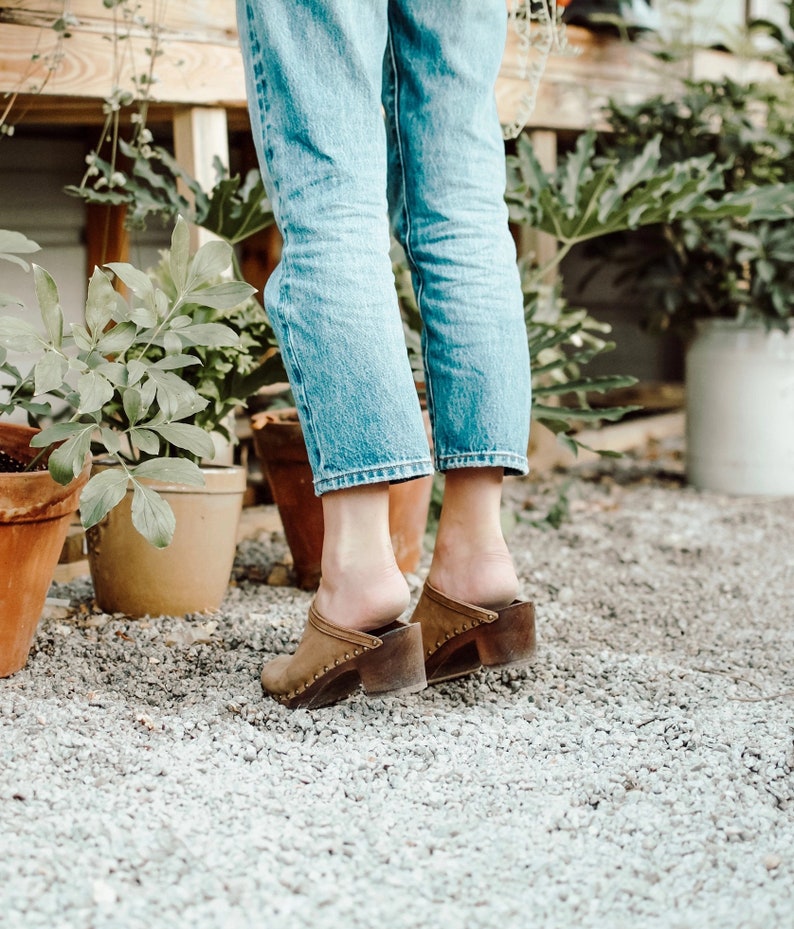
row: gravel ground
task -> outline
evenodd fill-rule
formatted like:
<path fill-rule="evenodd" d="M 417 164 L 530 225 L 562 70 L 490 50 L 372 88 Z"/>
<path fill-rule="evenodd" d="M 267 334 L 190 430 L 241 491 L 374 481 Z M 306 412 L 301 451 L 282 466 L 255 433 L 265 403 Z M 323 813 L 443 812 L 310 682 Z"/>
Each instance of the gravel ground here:
<path fill-rule="evenodd" d="M 540 649 L 532 669 L 483 673 L 406 698 L 353 699 L 319 711 L 290 711 L 262 698 L 257 675 L 264 660 L 295 645 L 310 596 L 261 582 L 286 553 L 277 533 L 240 545 L 235 578 L 221 612 L 211 617 L 129 619 L 94 613 L 88 580 L 55 587 L 51 595 L 70 604 L 48 609 L 26 670 L 0 683 L 0 923 L 3 929 L 111 929 L 269 926 L 360 929 L 410 927 L 665 927 L 794 927 L 794 499 L 758 500 L 695 493 L 657 463 L 625 461 L 582 473 L 575 481 L 511 482 L 512 542 L 526 590 L 538 605 Z M 530 524 L 562 491 L 570 517 L 557 532 Z"/>

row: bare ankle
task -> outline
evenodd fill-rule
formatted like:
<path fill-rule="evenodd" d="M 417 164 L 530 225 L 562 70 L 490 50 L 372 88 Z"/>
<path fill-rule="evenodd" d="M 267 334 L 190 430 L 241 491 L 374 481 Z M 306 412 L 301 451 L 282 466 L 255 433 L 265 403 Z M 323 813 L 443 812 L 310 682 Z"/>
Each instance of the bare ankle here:
<path fill-rule="evenodd" d="M 449 596 L 482 607 L 499 609 L 511 603 L 517 596 L 519 584 L 514 565 L 504 540 L 485 547 L 473 548 L 465 546 L 449 547 L 445 545 L 437 546 L 430 569 L 428 580 L 432 586 Z"/>
<path fill-rule="evenodd" d="M 342 572 L 333 571 L 323 575 L 315 600 L 317 609 L 326 619 L 339 625 L 364 631 L 371 631 L 392 621 L 408 608 L 410 600 L 410 591 L 407 583 L 396 564 L 377 566 L 361 566 Z"/>

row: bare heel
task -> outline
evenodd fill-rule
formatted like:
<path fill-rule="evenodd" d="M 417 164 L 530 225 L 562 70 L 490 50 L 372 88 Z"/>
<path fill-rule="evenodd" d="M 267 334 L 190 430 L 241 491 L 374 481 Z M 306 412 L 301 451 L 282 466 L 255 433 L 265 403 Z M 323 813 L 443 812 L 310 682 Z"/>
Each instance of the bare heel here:
<path fill-rule="evenodd" d="M 520 601 L 498 611 L 498 621 L 479 627 L 476 634 L 476 642 L 480 660 L 485 667 L 502 668 L 527 664 L 534 654 L 536 646 L 535 623 L 535 612 L 533 603 Z"/>
<path fill-rule="evenodd" d="M 401 624 L 396 628 L 380 634 L 382 645 L 360 656 L 357 663 L 357 668 L 364 691 L 369 694 L 408 693 L 420 691 L 427 686 L 424 661 L 421 630 L 418 625 Z"/>

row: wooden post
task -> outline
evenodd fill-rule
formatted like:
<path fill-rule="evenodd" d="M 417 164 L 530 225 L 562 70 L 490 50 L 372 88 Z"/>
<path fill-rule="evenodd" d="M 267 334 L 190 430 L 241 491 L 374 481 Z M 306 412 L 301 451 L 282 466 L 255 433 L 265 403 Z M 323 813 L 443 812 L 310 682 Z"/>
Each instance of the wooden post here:
<path fill-rule="evenodd" d="M 210 192 L 216 180 L 216 173 L 213 163 L 216 155 L 227 168 L 229 164 L 229 149 L 226 111 L 222 108 L 186 107 L 175 110 L 173 123 L 175 156 L 182 168 L 196 179 L 204 190 Z M 194 250 L 213 237 L 211 233 L 194 226 L 191 230 L 191 246 Z M 181 191 L 188 199 L 192 199 L 188 191 L 182 186 Z"/>

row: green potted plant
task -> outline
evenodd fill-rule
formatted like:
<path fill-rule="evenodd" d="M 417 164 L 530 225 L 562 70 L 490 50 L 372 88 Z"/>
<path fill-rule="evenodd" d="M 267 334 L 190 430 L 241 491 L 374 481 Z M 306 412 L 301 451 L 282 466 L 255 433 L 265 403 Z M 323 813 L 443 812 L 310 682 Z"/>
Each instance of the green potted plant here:
<path fill-rule="evenodd" d="M 508 202 L 514 223 L 524 224 L 555 237 L 557 251 L 544 267 L 524 267 L 524 283 L 529 345 L 533 360 L 533 418 L 552 430 L 575 451 L 577 446 L 575 428 L 582 422 L 619 419 L 633 407 L 591 409 L 588 397 L 635 382 L 631 377 L 588 377 L 583 369 L 594 356 L 613 347 L 604 337 L 608 328 L 583 311 L 571 307 L 544 283 L 576 245 L 610 235 L 668 222 L 676 218 L 711 219 L 750 214 L 750 199 L 724 191 L 724 177 L 711 156 L 662 160 L 662 139 L 653 135 L 637 150 L 598 155 L 596 134 L 591 132 L 580 135 L 573 150 L 561 161 L 554 172 L 545 172 L 535 157 L 530 140 L 522 135 L 517 141 L 516 153 L 508 159 Z"/>
<path fill-rule="evenodd" d="M 731 493 L 794 494 L 794 434 L 789 426 L 794 419 L 794 396 L 789 388 L 794 372 L 794 334 L 791 330 L 794 302 L 794 141 L 791 131 L 793 80 L 787 76 L 769 84 L 740 84 L 730 79 L 686 83 L 680 95 L 654 98 L 636 105 L 612 103 L 606 115 L 615 133 L 604 142 L 608 151 L 619 156 L 639 150 L 651 136 L 659 137 L 662 166 L 688 156 L 707 157 L 721 174 L 728 198 L 745 201 L 751 209 L 735 216 L 671 216 L 624 263 L 624 272 L 644 300 L 651 326 L 676 330 L 686 338 L 687 472 L 690 482 L 701 488 Z"/>
<path fill-rule="evenodd" d="M 55 481 L 47 469 L 46 457 L 29 445 L 37 430 L 28 426 L 0 420 L 0 564 L 3 568 L 0 584 L 0 677 L 10 676 L 25 665 L 60 553 L 81 492 L 89 477 L 90 463 L 86 457 L 79 474 L 64 484 Z M 0 230 L 0 259 L 15 263 L 29 271 L 29 264 L 20 256 L 34 253 L 39 246 L 17 233 Z M 7 406 L 9 386 L 21 378 L 4 347 L 0 347 L 0 410 Z M 33 414 L 42 411 L 42 406 L 23 393 L 14 405 L 21 411 Z M 0 293 L 0 307 L 18 304 L 16 298 Z"/>
<path fill-rule="evenodd" d="M 37 423 L 53 412 L 58 418 L 34 436 L 31 445 L 48 453 L 49 475 L 62 485 L 80 474 L 90 451 L 103 459 L 80 494 L 80 514 L 88 533 L 91 565 L 100 606 L 139 615 L 149 611 L 181 613 L 216 608 L 226 588 L 234 552 L 235 531 L 246 480 L 243 470 L 199 466 L 215 454 L 212 432 L 223 430 L 228 411 L 258 386 L 269 327 L 261 324 L 262 344 L 251 338 L 251 286 L 221 277 L 231 263 L 231 248 L 224 242 L 210 242 L 190 257 L 186 222 L 177 220 L 169 250 L 157 271 L 149 275 L 128 264 L 114 263 L 92 274 L 82 322 L 66 327 L 55 283 L 46 271 L 34 266 L 36 296 L 45 332 L 17 314 L 0 316 L 0 347 L 23 357 L 12 366 L 6 359 L 0 416 L 22 409 Z M 207 489 L 210 509 L 225 520 L 226 554 L 221 554 L 220 535 L 200 516 L 198 528 L 189 526 L 187 514 L 197 513 L 197 491 Z M 174 583 L 153 583 L 151 573 L 159 565 L 182 566 L 190 587 L 180 600 Z M 210 538 L 212 547 L 201 565 L 181 547 L 195 538 Z M 111 569 L 109 582 L 99 579 L 97 563 L 116 550 L 125 562 Z M 135 580 L 149 599 L 128 603 L 127 579 Z M 122 515 L 124 543 L 117 543 L 112 516 Z M 173 508 L 183 494 L 191 500 L 177 520 Z M 133 551 L 143 554 L 144 564 L 136 569 L 129 564 Z M 114 289 L 114 277 L 131 292 L 127 299 Z M 157 592 L 171 595 L 167 604 L 150 600 Z M 198 580 L 213 575 L 214 583 L 201 590 Z M 130 524 L 138 535 L 125 531 Z"/>

